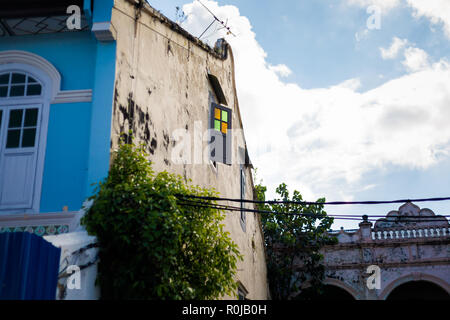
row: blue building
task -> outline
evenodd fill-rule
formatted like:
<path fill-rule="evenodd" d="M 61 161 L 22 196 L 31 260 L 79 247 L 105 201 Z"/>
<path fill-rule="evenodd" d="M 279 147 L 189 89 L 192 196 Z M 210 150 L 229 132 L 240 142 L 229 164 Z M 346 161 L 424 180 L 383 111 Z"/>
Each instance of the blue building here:
<path fill-rule="evenodd" d="M 40 235 L 66 233 L 75 228 L 78 215 L 86 198 L 92 193 L 92 184 L 106 177 L 109 167 L 112 106 L 115 74 L 116 46 L 110 24 L 113 0 L 82 0 L 40 1 L 16 0 L 1 4 L 0 17 L 0 232 L 17 231 L 28 231 Z"/>

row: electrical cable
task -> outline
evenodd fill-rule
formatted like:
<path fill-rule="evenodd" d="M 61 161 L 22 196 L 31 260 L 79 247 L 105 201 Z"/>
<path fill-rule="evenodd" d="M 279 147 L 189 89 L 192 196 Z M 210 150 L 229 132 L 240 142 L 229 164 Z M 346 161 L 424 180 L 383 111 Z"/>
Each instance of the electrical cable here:
<path fill-rule="evenodd" d="M 361 221 L 363 217 L 359 217 L 352 215 L 327 215 L 325 216 L 306 213 L 288 212 L 283 212 L 255 209 L 251 209 L 243 207 L 229 206 L 231 205 L 214 204 L 209 202 L 199 201 L 185 200 L 181 200 L 180 205 L 203 208 L 209 208 L 228 211 L 243 211 L 248 212 L 269 214 L 282 215 L 300 216 L 307 217 L 313 217 L 320 218 L 329 217 L 338 220 L 346 220 Z M 393 222 L 430 222 L 443 221 L 442 217 L 445 218 L 448 216 L 424 217 L 405 217 L 405 216 L 393 218 L 381 216 L 386 219 L 380 219 L 383 220 Z M 365 221 L 376 222 L 378 219 L 369 219 L 369 218 Z"/>
<path fill-rule="evenodd" d="M 411 199 L 393 200 L 371 201 L 353 201 L 347 202 L 343 201 L 321 202 L 299 201 L 288 201 L 274 200 L 262 201 L 258 200 L 238 199 L 227 198 L 213 197 L 205 197 L 189 195 L 179 195 L 178 193 L 177 197 L 193 198 L 198 199 L 216 201 L 221 201 L 240 202 L 262 204 L 287 204 L 310 205 L 351 205 L 360 204 L 364 205 L 377 204 L 391 204 L 396 203 L 419 202 L 449 201 L 450 197 L 433 198 Z"/>

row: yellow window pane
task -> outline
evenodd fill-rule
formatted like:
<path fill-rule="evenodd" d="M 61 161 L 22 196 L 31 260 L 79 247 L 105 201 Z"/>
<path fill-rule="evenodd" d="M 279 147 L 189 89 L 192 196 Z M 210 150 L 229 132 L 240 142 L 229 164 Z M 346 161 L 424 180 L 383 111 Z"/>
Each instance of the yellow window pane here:
<path fill-rule="evenodd" d="M 222 123 L 222 128 L 221 129 L 222 133 L 225 133 L 226 135 L 227 131 L 227 123 L 223 122 Z"/>
<path fill-rule="evenodd" d="M 220 121 L 221 117 L 221 110 L 217 108 L 215 108 L 215 119 L 219 119 Z"/>

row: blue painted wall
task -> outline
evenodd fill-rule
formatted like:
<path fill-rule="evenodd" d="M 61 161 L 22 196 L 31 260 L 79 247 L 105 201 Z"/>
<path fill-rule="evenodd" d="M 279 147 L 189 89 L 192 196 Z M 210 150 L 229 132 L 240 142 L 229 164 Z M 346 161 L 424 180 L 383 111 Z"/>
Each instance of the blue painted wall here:
<path fill-rule="evenodd" d="M 44 173 L 41 197 L 40 212 L 53 212 L 60 211 L 64 206 L 68 206 L 69 210 L 78 210 L 86 197 L 85 188 L 87 169 L 89 137 L 89 127 L 91 116 L 91 103 L 73 103 L 69 104 L 57 104 L 51 105 L 47 141 L 46 157 L 44 167 Z"/>
<path fill-rule="evenodd" d="M 43 35 L 21 36 L 0 39 L 0 50 L 22 50 L 34 53 L 46 59 L 55 66 L 61 75 L 62 80 L 61 85 L 62 90 L 88 89 L 93 87 L 94 78 L 93 78 L 96 61 L 96 46 L 97 42 L 94 36 L 89 30 L 85 32 L 80 32 L 64 33 Z"/>
<path fill-rule="evenodd" d="M 109 170 L 110 150 L 113 101 L 113 96 L 115 77 L 116 51 L 116 42 L 109 42 L 107 43 L 98 43 L 97 48 L 97 61 L 100 61 L 96 65 L 94 77 L 95 79 L 93 90 L 92 109 L 91 115 L 90 132 L 91 134 L 89 144 L 87 181 L 86 188 L 86 196 L 90 196 L 94 190 L 91 184 L 97 183 L 104 179 L 107 175 Z"/>
<path fill-rule="evenodd" d="M 93 101 L 85 103 L 54 104 L 50 106 L 49 122 L 41 199 L 40 212 L 54 212 L 61 211 L 64 206 L 68 206 L 70 211 L 75 211 L 80 209 L 84 200 L 92 193 L 91 183 L 100 181 L 107 176 L 109 165 L 111 124 L 113 93 L 115 73 L 115 42 L 109 43 L 99 43 L 90 31 L 2 38 L 0 42 L 0 51 L 7 50 L 22 50 L 32 52 L 46 59 L 54 65 L 61 75 L 61 90 L 93 89 Z"/>

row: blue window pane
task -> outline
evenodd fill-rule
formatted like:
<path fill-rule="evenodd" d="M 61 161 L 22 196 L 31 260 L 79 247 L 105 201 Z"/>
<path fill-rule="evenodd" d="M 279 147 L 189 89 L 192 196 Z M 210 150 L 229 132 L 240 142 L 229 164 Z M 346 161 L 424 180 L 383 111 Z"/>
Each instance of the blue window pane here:
<path fill-rule="evenodd" d="M 8 73 L 6 74 L 4 74 L 0 75 L 0 84 L 9 84 L 9 80 L 10 74 Z"/>
<path fill-rule="evenodd" d="M 27 96 L 40 95 L 41 93 L 41 85 L 39 84 L 32 84 L 34 85 L 29 85 L 27 88 Z"/>
<path fill-rule="evenodd" d="M 20 129 L 16 129 L 18 130 L 8 130 L 7 139 L 6 148 L 17 148 L 19 147 L 20 139 Z"/>
<path fill-rule="evenodd" d="M 5 97 L 7 96 L 8 88 L 7 86 L 2 86 L 4 87 L 0 87 L 0 97 Z"/>
<path fill-rule="evenodd" d="M 11 86 L 10 93 L 10 97 L 19 96 L 24 96 L 25 90 L 25 85 L 14 85 L 16 86 Z"/>
<path fill-rule="evenodd" d="M 10 116 L 8 128 L 14 128 L 21 127 L 22 123 L 23 111 L 23 109 L 19 109 L 15 110 L 11 110 L 10 112 Z"/>
<path fill-rule="evenodd" d="M 25 115 L 24 127 L 31 127 L 36 126 L 37 122 L 38 113 L 38 109 L 36 108 L 32 108 L 34 109 L 27 109 Z"/>
<path fill-rule="evenodd" d="M 25 75 L 23 74 L 14 73 L 12 76 L 12 80 L 11 83 L 25 83 Z"/>
<path fill-rule="evenodd" d="M 22 143 L 22 147 L 34 147 L 35 142 L 36 130 L 37 129 L 33 128 L 31 129 L 24 129 L 23 132 Z"/>

